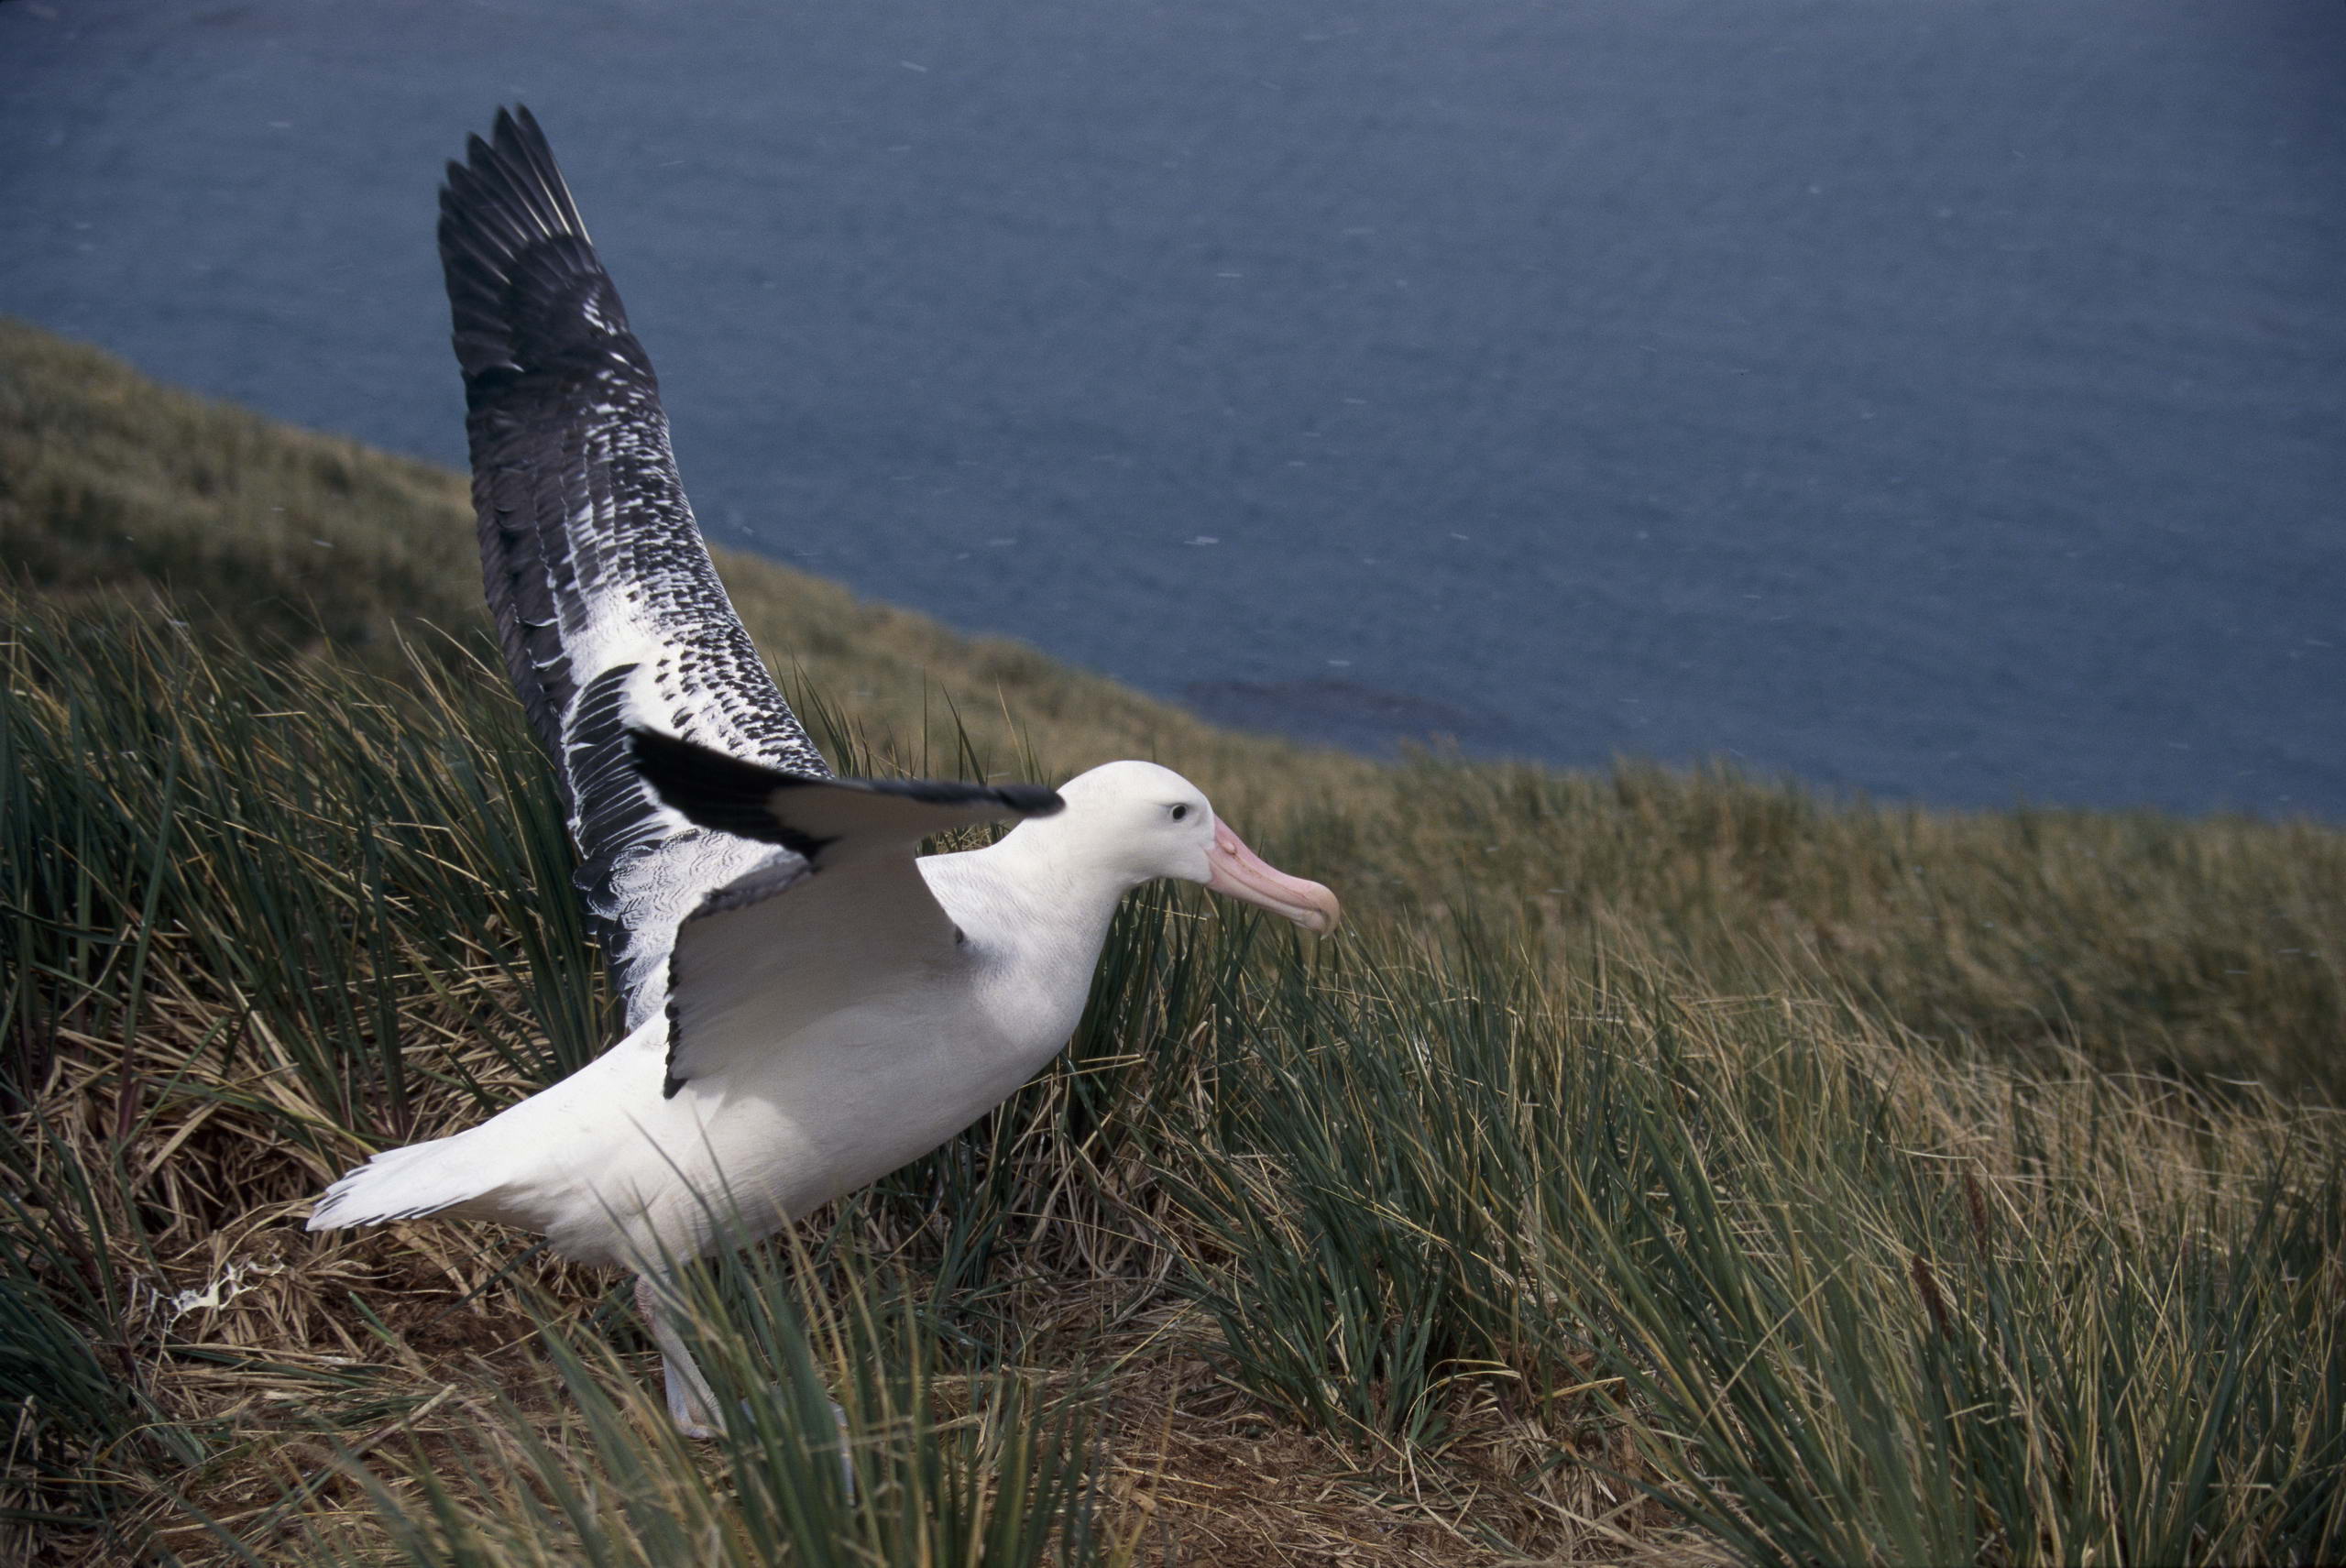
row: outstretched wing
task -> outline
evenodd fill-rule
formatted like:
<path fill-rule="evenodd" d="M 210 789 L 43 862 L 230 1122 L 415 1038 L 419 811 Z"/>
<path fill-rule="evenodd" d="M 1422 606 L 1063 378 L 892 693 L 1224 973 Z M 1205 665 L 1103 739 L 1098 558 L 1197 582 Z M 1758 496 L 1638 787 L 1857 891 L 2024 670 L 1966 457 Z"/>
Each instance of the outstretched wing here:
<path fill-rule="evenodd" d="M 955 961 L 963 937 L 933 896 L 915 861 L 921 839 L 955 828 L 1006 818 L 1053 815 L 1064 806 L 1055 791 L 1035 784 L 982 785 L 937 781 L 818 780 L 761 767 L 652 731 L 631 735 L 635 765 L 664 803 L 697 825 L 784 850 L 784 856 L 708 894 L 676 934 L 666 1004 L 671 1023 L 665 1093 L 672 1095 L 685 1082 L 770 1051 L 776 1042 L 819 1018 L 867 1003 L 897 997 Z"/>
<path fill-rule="evenodd" d="M 466 392 L 474 492 L 487 592 L 510 671 L 531 722 L 555 762 L 580 859 L 577 888 L 635 1025 L 659 1007 L 674 928 L 710 890 L 777 856 L 774 849 L 690 826 L 657 807 L 628 761 L 627 727 L 658 728 L 785 773 L 821 779 L 830 772 L 768 675 L 717 576 L 676 474 L 655 378 L 536 122 L 522 109 L 499 115 L 492 142 L 471 137 L 466 164 L 450 164 L 441 196 L 439 243 Z"/>

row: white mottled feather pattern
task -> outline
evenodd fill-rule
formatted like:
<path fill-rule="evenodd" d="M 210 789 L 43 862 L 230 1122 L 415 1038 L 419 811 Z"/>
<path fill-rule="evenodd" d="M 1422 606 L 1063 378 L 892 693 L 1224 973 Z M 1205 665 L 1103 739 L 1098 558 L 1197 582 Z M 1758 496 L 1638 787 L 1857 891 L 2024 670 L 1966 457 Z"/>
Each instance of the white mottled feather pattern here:
<path fill-rule="evenodd" d="M 450 164 L 439 229 L 459 361 L 465 374 L 485 584 L 517 689 L 558 770 L 580 856 L 579 891 L 634 1025 L 661 1009 L 674 929 L 708 891 L 745 873 L 778 851 L 711 836 L 659 809 L 623 765 L 619 739 L 630 725 L 672 733 L 783 772 L 827 777 L 828 770 L 767 674 L 718 581 L 676 475 L 655 377 L 538 129 L 526 114 L 500 116 L 492 142 L 472 139 L 467 164 Z"/>

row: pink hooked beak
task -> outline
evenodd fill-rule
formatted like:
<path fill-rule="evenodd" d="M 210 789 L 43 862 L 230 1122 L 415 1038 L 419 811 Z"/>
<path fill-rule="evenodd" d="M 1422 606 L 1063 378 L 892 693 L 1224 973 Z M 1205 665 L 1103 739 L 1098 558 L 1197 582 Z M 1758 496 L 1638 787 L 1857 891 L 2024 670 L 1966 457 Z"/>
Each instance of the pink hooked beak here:
<path fill-rule="evenodd" d="M 1341 916 L 1341 906 L 1334 894 L 1324 885 L 1284 873 L 1256 856 L 1217 816 L 1212 847 L 1208 852 L 1208 888 L 1274 911 L 1319 936 L 1335 929 Z"/>

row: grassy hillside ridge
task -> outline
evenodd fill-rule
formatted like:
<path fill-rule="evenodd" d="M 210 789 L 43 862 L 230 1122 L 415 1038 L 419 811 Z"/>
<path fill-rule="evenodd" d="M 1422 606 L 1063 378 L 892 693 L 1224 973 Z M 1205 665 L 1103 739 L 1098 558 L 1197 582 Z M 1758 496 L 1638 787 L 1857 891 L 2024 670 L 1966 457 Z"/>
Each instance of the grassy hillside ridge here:
<path fill-rule="evenodd" d="M 108 603 L 162 586 L 211 629 L 267 643 L 310 644 L 322 634 L 347 650 L 383 650 L 398 618 L 417 617 L 454 627 L 478 617 L 463 590 L 472 542 L 444 525 L 465 507 L 463 481 L 432 466 L 373 452 L 352 441 L 288 429 L 250 412 L 153 384 L 111 356 L 0 317 L 0 556 L 13 576 L 61 604 Z"/>
<path fill-rule="evenodd" d="M 310 1238 L 297 1223 L 323 1180 L 378 1147 L 456 1129 L 586 1058 L 609 1038 L 609 998 L 580 932 L 552 783 L 477 630 L 468 517 L 455 479 L 152 388 L 101 356 L 12 327 L 0 331 L 0 520 L 13 580 L 0 609 L 0 1560 L 59 1563 L 752 1565 L 1253 1563 L 2319 1562 L 2346 1553 L 2346 1139 L 2337 1093 L 2346 836 L 2319 827 L 2096 813 L 1941 813 L 1825 803 L 1793 787 L 1627 764 L 1604 776 L 1426 759 L 1393 767 L 1226 732 L 1014 645 L 970 641 L 771 565 L 728 556 L 728 581 L 827 752 L 849 771 L 1058 775 L 1109 754 L 1155 755 L 1192 773 L 1270 858 L 1336 885 L 1352 919 L 1323 944 L 1178 889 L 1152 889 L 1120 916 L 1069 1054 L 965 1137 L 695 1283 L 706 1360 L 740 1426 L 719 1445 L 684 1444 L 665 1426 L 625 1293 L 491 1230 L 431 1223 Z M 826 1388 L 847 1405 L 856 1495 L 842 1490 Z M 333 539 L 340 571 L 308 573 L 301 536 Z"/>
<path fill-rule="evenodd" d="M 745 621 L 786 683 L 838 706 L 865 746 L 915 773 L 952 767 L 959 732 L 1007 773 L 1036 755 L 1069 772 L 1114 755 L 1152 756 L 1187 772 L 1252 836 L 1264 817 L 1309 817 L 1342 854 L 1316 870 L 1360 906 L 1405 914 L 1501 905 L 1530 909 L 1551 954 L 1581 964 L 1629 932 L 1716 992 L 1771 992 L 1787 981 L 1858 996 L 1920 1036 L 2006 1049 L 2075 1044 L 2101 1062 L 2346 1094 L 2346 834 L 2319 825 L 2063 810 L 1973 814 L 1844 803 L 1719 770 L 1691 774 L 1626 763 L 1609 776 L 1429 760 L 1398 767 L 1214 729 L 1182 711 L 1004 640 L 971 639 L 773 563 L 719 551 L 718 563 Z M 455 654 L 445 634 L 483 626 L 466 489 L 458 477 L 157 386 L 97 351 L 0 319 L 0 563 L 49 605 L 153 614 L 159 585 L 174 619 L 258 646 L 320 649 L 382 672 Z"/>

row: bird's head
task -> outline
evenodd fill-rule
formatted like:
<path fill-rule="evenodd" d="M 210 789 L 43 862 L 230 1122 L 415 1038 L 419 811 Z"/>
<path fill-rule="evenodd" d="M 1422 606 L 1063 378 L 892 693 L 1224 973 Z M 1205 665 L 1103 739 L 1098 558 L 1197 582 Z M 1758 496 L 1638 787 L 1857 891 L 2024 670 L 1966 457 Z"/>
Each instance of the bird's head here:
<path fill-rule="evenodd" d="M 1177 773 L 1154 763 L 1125 760 L 1099 766 L 1058 786 L 1067 809 L 1058 817 L 1021 826 L 1020 834 L 1047 833 L 1068 852 L 1108 865 L 1131 885 L 1165 876 L 1202 883 L 1210 890 L 1266 908 L 1321 936 L 1335 929 L 1342 909 L 1334 894 L 1322 884 L 1284 873 L 1260 859 L 1218 817 L 1201 791 Z"/>

